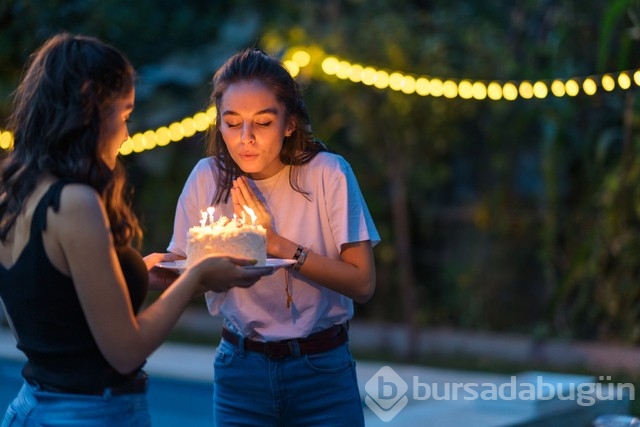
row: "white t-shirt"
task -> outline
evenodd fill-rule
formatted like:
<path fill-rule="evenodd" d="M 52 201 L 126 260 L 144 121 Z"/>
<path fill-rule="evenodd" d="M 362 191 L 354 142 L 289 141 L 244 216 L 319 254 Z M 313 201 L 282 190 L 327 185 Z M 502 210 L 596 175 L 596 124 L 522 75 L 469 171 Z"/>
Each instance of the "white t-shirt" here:
<path fill-rule="evenodd" d="M 307 164 L 302 167 L 299 183 L 310 199 L 295 191 L 289 183 L 289 165 L 275 176 L 262 180 L 249 180 L 249 184 L 263 201 L 274 219 L 274 229 L 280 235 L 317 253 L 338 260 L 342 244 L 370 240 L 374 246 L 380 239 L 351 167 L 342 156 L 321 151 Z M 317 284 L 297 272 L 280 269 L 273 274 L 262 278 L 251 288 L 234 288 L 224 293 L 208 292 L 205 297 L 211 315 L 222 315 L 231 329 L 245 337 L 267 341 L 303 337 L 351 319 L 353 315 L 352 299 Z M 167 250 L 185 256 L 188 228 L 199 224 L 202 211 L 211 206 L 216 188 L 210 158 L 204 158 L 197 163 L 186 182 L 177 204 L 173 236 Z M 216 206 L 214 217 L 234 215 L 230 196 L 229 201 Z M 286 307 L 285 278 L 287 272 L 291 275 L 290 290 L 293 300 L 290 308 Z"/>

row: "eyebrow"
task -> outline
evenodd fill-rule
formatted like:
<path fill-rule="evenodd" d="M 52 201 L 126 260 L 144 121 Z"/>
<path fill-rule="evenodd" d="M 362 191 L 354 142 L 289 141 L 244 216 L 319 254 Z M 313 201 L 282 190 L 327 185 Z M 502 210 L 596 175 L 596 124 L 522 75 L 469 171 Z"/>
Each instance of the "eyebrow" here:
<path fill-rule="evenodd" d="M 254 116 L 265 114 L 270 114 L 277 115 L 278 113 L 278 109 L 274 107 L 270 107 L 259 111 L 254 114 Z M 240 114 L 232 110 L 227 110 L 223 112 L 222 116 L 233 115 L 238 115 Z"/>

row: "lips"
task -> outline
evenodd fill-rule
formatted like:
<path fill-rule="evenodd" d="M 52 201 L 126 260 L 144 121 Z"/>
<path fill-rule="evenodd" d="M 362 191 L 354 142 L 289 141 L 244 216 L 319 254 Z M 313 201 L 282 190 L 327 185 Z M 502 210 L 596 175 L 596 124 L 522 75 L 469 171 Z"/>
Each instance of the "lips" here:
<path fill-rule="evenodd" d="M 258 158 L 259 156 L 259 154 L 255 153 L 241 153 L 240 156 L 241 159 L 246 160 L 253 160 Z"/>

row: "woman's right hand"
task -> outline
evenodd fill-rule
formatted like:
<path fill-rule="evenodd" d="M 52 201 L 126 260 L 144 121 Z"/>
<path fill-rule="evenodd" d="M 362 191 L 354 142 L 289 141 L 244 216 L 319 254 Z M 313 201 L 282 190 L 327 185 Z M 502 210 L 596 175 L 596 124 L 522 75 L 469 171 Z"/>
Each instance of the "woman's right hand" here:
<path fill-rule="evenodd" d="M 248 288 L 254 284 L 263 276 L 272 274 L 273 268 L 269 267 L 243 268 L 249 266 L 254 266 L 257 261 L 244 258 L 229 256 L 214 255 L 201 259 L 187 269 L 183 274 L 193 275 L 200 288 L 206 291 L 221 292 L 225 292 L 234 287 Z"/>

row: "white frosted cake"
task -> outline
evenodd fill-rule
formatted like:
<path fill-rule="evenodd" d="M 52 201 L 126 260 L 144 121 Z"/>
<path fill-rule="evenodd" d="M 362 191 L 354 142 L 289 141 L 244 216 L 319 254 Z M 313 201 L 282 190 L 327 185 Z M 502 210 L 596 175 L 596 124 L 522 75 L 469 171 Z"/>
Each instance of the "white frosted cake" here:
<path fill-rule="evenodd" d="M 257 265 L 266 265 L 266 231 L 263 226 L 247 224 L 237 219 L 231 220 L 222 216 L 218 221 L 210 224 L 191 227 L 188 231 L 186 252 L 187 258 L 186 262 L 187 266 L 208 255 L 215 254 L 225 254 L 257 260 Z"/>

